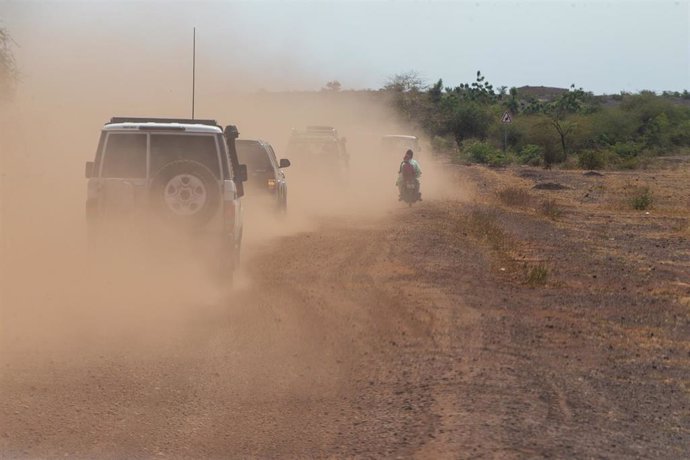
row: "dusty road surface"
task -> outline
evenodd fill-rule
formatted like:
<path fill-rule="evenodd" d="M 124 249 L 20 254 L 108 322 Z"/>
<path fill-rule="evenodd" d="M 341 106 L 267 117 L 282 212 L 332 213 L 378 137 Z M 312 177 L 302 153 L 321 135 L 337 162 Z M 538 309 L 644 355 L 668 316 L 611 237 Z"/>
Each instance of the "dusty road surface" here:
<path fill-rule="evenodd" d="M 101 285 L 79 288 L 92 304 L 63 305 L 68 316 L 3 307 L 3 352 L 0 382 L 0 451 L 2 458 L 225 458 L 230 457 L 529 458 L 686 458 L 690 456 L 690 273 L 689 188 L 674 186 L 690 177 L 687 164 L 653 171 L 585 176 L 582 171 L 500 170 L 450 166 L 457 186 L 474 192 L 459 199 L 432 196 L 411 208 L 394 205 L 388 211 L 363 217 L 348 213 L 324 217 L 305 229 L 249 247 L 234 291 L 199 290 L 200 277 L 192 268 L 186 276 L 145 278 L 147 266 L 125 278 L 119 272 L 101 298 Z M 649 211 L 632 210 L 627 200 L 641 182 L 651 187 L 656 201 Z M 41 285 L 47 299 L 71 281 L 56 273 L 57 281 Z M 177 286 L 163 309 L 160 296 L 149 294 L 174 280 Z M 89 279 L 107 279 L 118 270 L 117 255 L 111 255 L 113 263 Z M 533 190 L 537 183 L 559 183 L 561 190 Z"/>

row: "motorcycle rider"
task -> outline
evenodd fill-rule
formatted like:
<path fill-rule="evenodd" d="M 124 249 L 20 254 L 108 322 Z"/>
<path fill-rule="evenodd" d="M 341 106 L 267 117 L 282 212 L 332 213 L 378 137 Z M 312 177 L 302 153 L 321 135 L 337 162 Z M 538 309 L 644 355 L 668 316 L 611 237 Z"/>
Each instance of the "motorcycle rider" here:
<path fill-rule="evenodd" d="M 420 202 L 422 199 L 419 190 L 419 178 L 421 175 L 421 169 L 417 161 L 413 157 L 413 151 L 409 148 L 405 154 L 403 160 L 400 165 L 396 185 L 399 189 L 399 201 L 402 201 L 402 188 L 404 184 L 404 179 L 413 176 L 416 182 L 418 199 Z"/>

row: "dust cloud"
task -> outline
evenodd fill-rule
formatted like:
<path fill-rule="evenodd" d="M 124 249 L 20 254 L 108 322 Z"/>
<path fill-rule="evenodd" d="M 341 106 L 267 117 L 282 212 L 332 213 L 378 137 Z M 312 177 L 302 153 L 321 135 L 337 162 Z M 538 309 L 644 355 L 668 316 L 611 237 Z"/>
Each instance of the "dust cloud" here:
<path fill-rule="evenodd" d="M 101 125 L 114 115 L 188 117 L 166 98 L 155 101 L 139 97 L 146 89 L 96 82 L 80 87 L 72 81 L 73 74 L 67 72 L 41 77 L 29 74 L 20 85 L 16 101 L 1 108 L 2 238 L 2 304 L 0 321 L 3 362 L 28 358 L 57 361 L 67 356 L 97 356 L 114 351 L 132 353 L 176 342 L 192 322 L 202 317 L 216 318 L 234 307 L 234 295 L 216 281 L 190 249 L 172 253 L 149 248 L 136 233 L 122 234 L 97 251 L 88 245 L 84 212 L 85 193 L 84 162 L 93 159 Z M 309 175 L 295 158 L 285 171 L 288 178 L 288 213 L 279 216 L 258 197 L 245 196 L 243 263 L 281 237 L 301 232 L 316 231 L 325 219 L 359 224 L 406 208 L 397 201 L 396 172 L 403 153 L 385 157 L 378 147 L 383 134 L 420 134 L 419 130 L 400 124 L 376 91 L 308 92 L 239 92 L 224 87 L 200 93 L 196 117 L 217 119 L 221 124 L 237 124 L 242 139 L 262 139 L 272 144 L 279 159 L 284 157 L 291 130 L 313 125 L 333 125 L 346 139 L 351 164 L 346 182 L 333 181 L 329 174 Z M 423 142 L 423 150 L 417 154 L 423 170 L 422 191 L 426 200 L 448 193 L 442 167 L 432 160 L 428 143 Z M 118 71 L 112 59 L 91 57 L 87 66 L 98 69 L 101 77 Z M 240 268 L 234 290 L 248 290 L 253 283 L 250 276 Z M 215 75 L 212 81 L 223 81 L 222 75 Z"/>

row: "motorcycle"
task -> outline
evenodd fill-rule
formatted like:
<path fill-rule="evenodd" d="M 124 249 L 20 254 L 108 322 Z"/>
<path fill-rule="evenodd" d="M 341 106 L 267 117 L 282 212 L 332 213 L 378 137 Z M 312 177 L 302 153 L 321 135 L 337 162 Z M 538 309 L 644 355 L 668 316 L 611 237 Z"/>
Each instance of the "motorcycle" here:
<path fill-rule="evenodd" d="M 400 194 L 399 199 L 406 202 L 410 206 L 417 201 L 421 201 L 420 185 L 417 172 L 410 160 L 409 161 L 407 155 L 406 158 L 401 164 L 399 171 L 398 181 L 395 183 L 398 185 Z"/>
<path fill-rule="evenodd" d="M 412 177 L 413 178 L 404 178 L 401 185 L 401 196 L 402 200 L 406 202 L 410 206 L 421 199 L 421 194 L 419 190 L 419 182 L 416 178 Z"/>

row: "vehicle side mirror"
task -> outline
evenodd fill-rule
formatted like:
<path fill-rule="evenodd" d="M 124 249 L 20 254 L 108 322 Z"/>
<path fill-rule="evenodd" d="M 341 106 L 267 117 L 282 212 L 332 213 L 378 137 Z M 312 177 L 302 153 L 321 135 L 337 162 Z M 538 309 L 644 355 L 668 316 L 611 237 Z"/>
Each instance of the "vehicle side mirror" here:
<path fill-rule="evenodd" d="M 240 182 L 246 182 L 248 179 L 248 174 L 247 165 L 245 164 L 241 164 L 239 165 L 238 174 L 238 178 Z"/>
<path fill-rule="evenodd" d="M 92 178 L 94 175 L 95 164 L 93 161 L 89 161 L 85 163 L 85 176 L 88 180 L 88 178 Z"/>
<path fill-rule="evenodd" d="M 290 160 L 286 159 L 280 159 L 279 162 L 279 168 L 286 168 L 290 166 L 291 165 Z"/>

